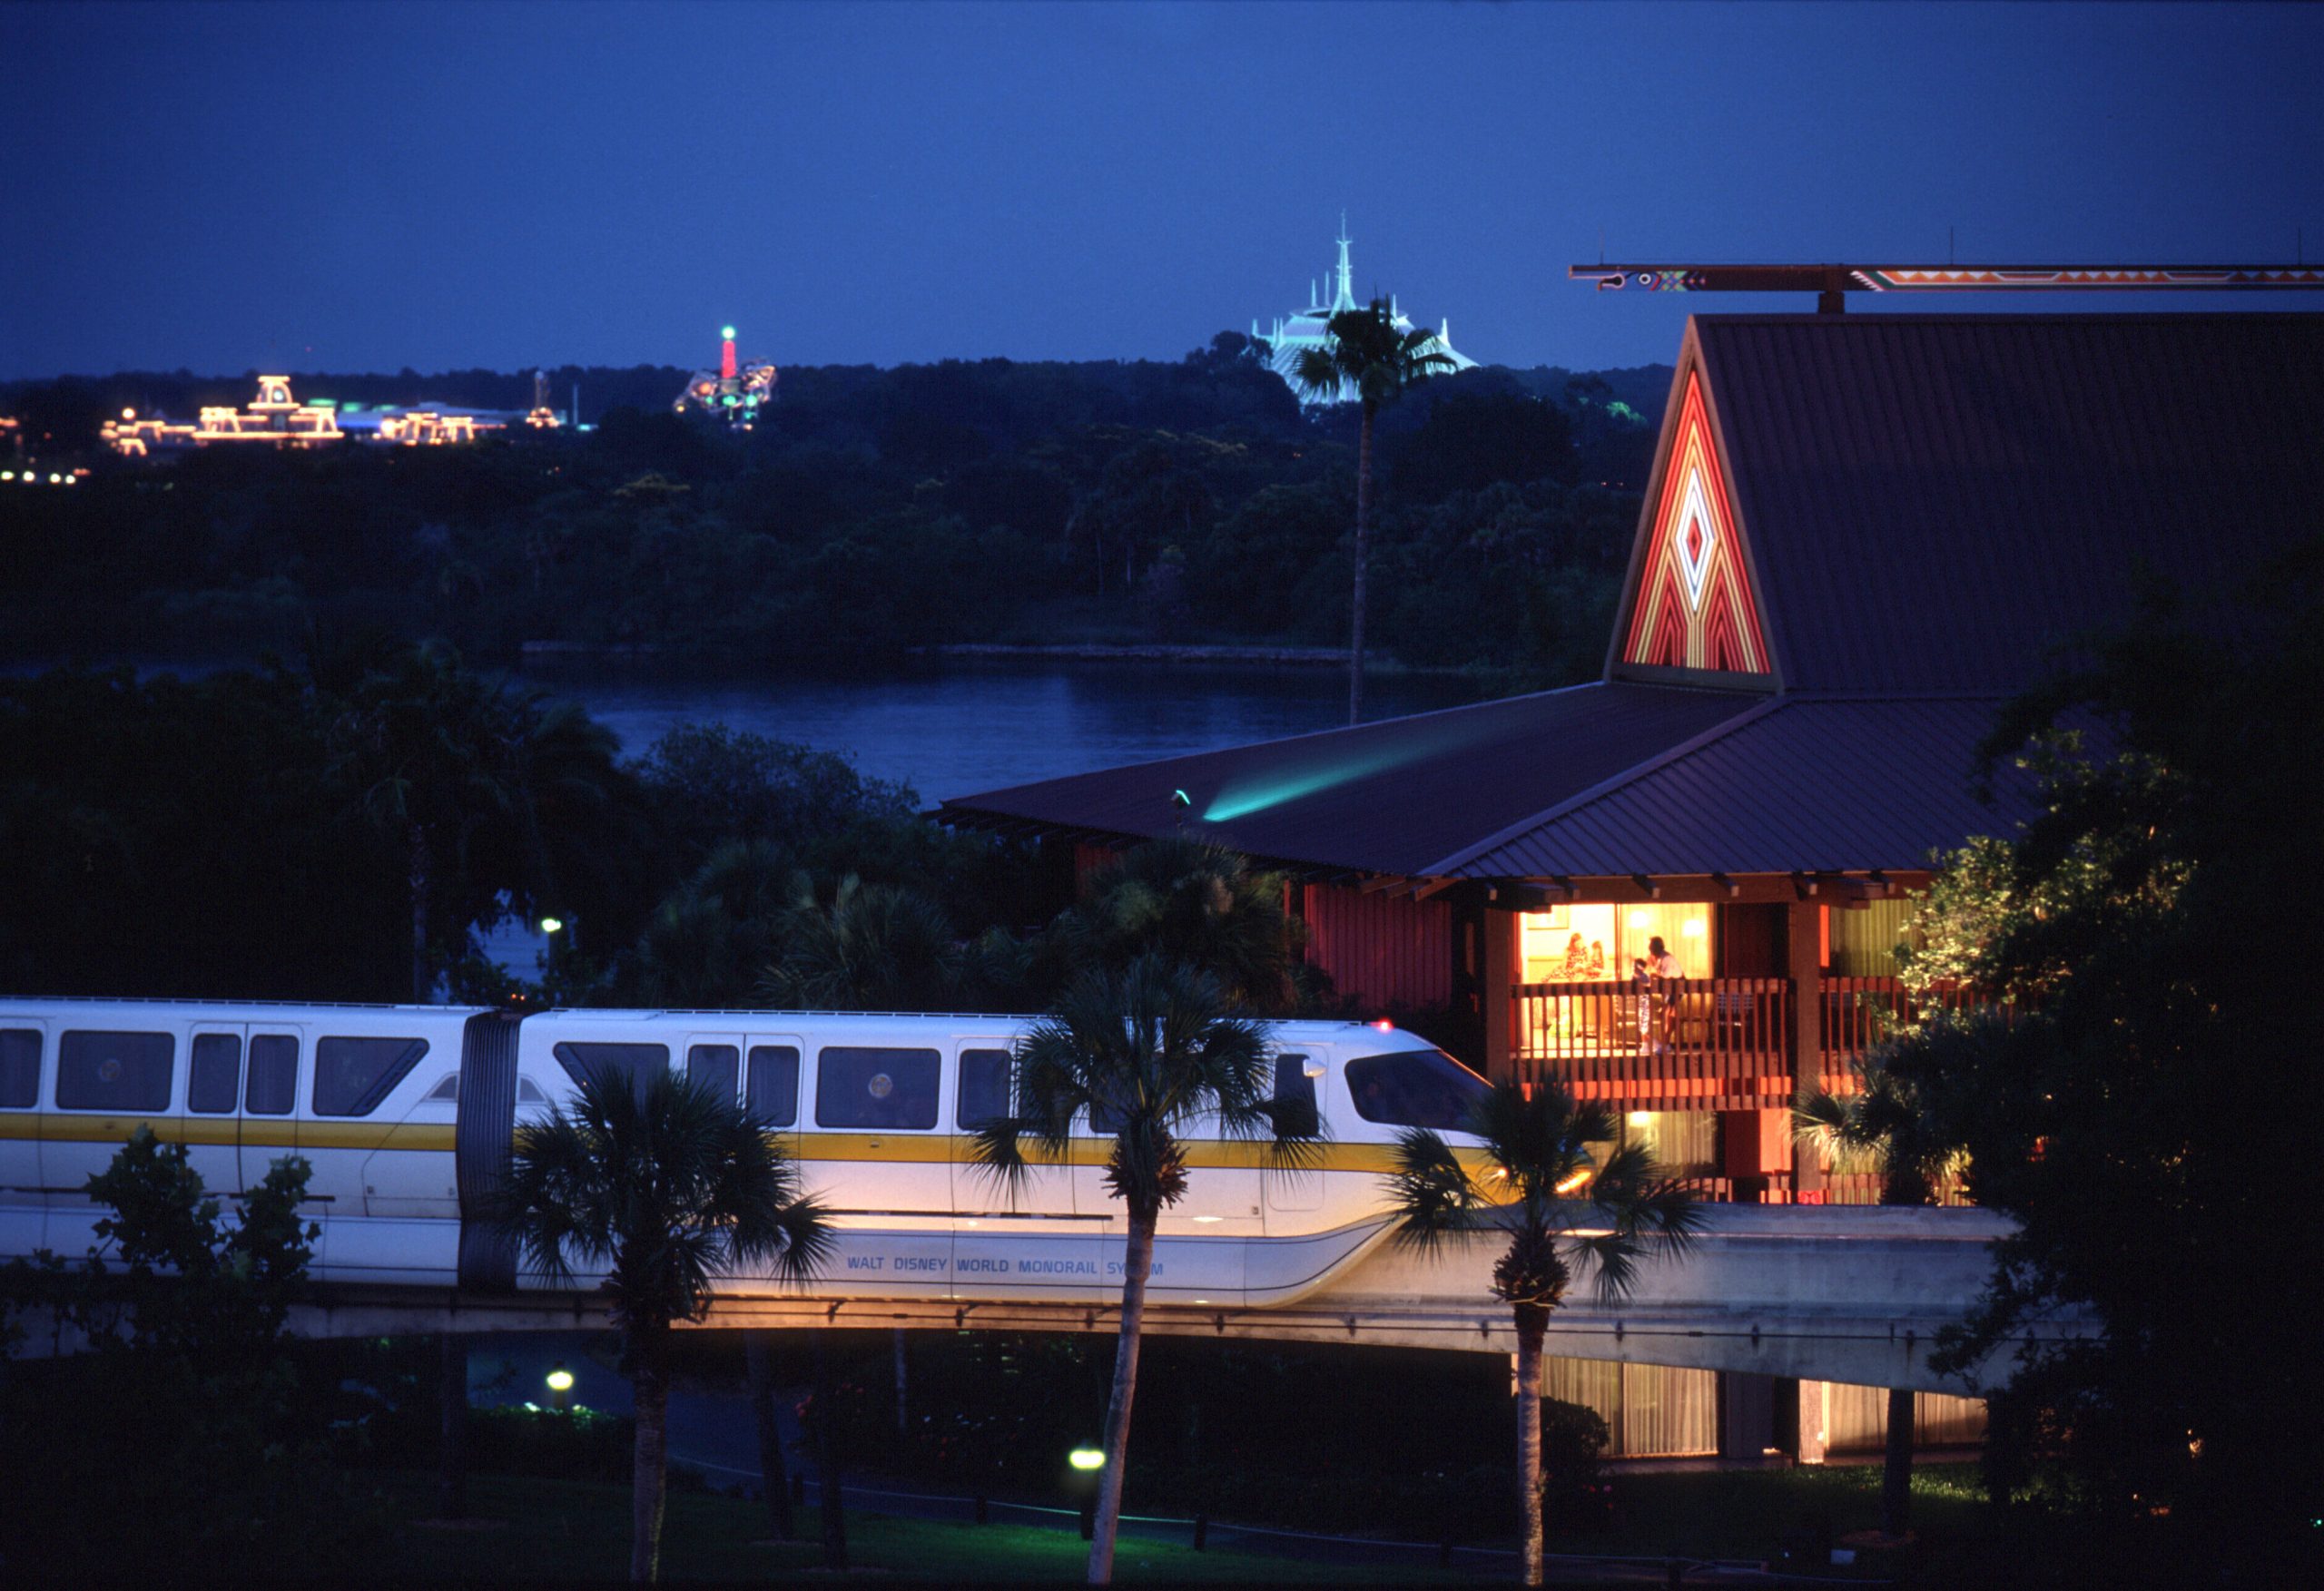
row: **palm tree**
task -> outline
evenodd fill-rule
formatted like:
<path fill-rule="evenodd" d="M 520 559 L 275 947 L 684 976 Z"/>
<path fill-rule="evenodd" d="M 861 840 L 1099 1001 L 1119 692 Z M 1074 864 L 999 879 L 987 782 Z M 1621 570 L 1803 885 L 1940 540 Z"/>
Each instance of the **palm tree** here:
<path fill-rule="evenodd" d="M 467 670 L 452 647 L 431 642 L 398 649 L 374 643 L 314 658 L 309 673 L 328 711 L 334 775 L 351 793 L 354 809 L 401 851 L 409 899 L 412 998 L 426 1003 L 433 995 L 437 968 L 464 946 L 470 928 L 497 917 L 503 895 L 525 901 L 558 889 L 558 869 L 597 867 L 623 848 L 605 845 L 596 830 L 620 804 L 615 737 L 573 704 L 553 704 Z"/>
<path fill-rule="evenodd" d="M 1965 1166 L 1959 1144 L 1935 1130 L 1938 1121 L 1965 1119 L 1935 1107 L 1922 1079 L 1978 1076 L 1974 1069 L 1947 1061 L 1955 1047 L 1989 1049 L 2006 1031 L 2003 1017 L 1989 1013 L 1963 1016 L 1942 1013 L 1905 1026 L 1881 1044 L 1860 1067 L 1860 1089 L 1846 1098 L 1823 1089 L 1802 1094 L 1794 1109 L 1794 1125 L 1799 1152 L 1871 1164 L 1881 1171 L 1881 1204 L 1903 1206 L 1936 1203 L 1941 1191 Z M 1883 1530 L 1899 1537 L 1909 1529 L 1915 1399 L 1911 1388 L 1888 1388 L 1883 1478 Z"/>
<path fill-rule="evenodd" d="M 606 1069 L 585 1075 L 571 1106 L 519 1129 L 509 1170 L 486 1219 L 519 1242 L 530 1264 L 553 1281 L 570 1280 L 575 1263 L 601 1270 L 635 1397 L 631 1579 L 647 1583 L 656 1578 L 665 1486 L 669 1341 L 674 1323 L 704 1318 L 716 1276 L 764 1266 L 787 1283 L 808 1281 L 832 1247 L 822 1208 L 802 1193 L 795 1166 L 734 1097 L 664 1070 L 639 1086 Z"/>
<path fill-rule="evenodd" d="M 1541 1583 L 1544 1547 L 1541 1476 L 1540 1386 L 1546 1327 L 1580 1269 L 1594 1271 L 1599 1296 L 1609 1303 L 1629 1294 L 1644 1258 L 1684 1255 L 1700 1222 L 1700 1212 L 1684 1188 L 1665 1180 L 1651 1156 L 1637 1144 L 1615 1148 L 1600 1164 L 1590 1147 L 1617 1138 L 1614 1118 L 1602 1105 L 1578 1104 L 1553 1082 L 1535 1082 L 1529 1089 L 1506 1083 L 1480 1096 L 1468 1128 L 1481 1142 L 1466 1164 L 1435 1131 L 1415 1127 L 1402 1134 L 1390 1182 L 1394 1241 L 1433 1253 L 1453 1235 L 1476 1230 L 1505 1235 L 1507 1245 L 1492 1272 L 1492 1292 L 1514 1311 L 1518 1351 L 1518 1478 L 1524 1523 L 1522 1566 L 1525 1584 Z"/>
<path fill-rule="evenodd" d="M 1314 403 L 1337 402 L 1351 388 L 1360 407 L 1361 425 L 1359 440 L 1350 659 L 1349 723 L 1361 721 L 1374 423 L 1379 410 L 1397 400 L 1410 387 L 1455 368 L 1450 355 L 1429 347 L 1436 334 L 1423 327 L 1399 333 L 1389 304 L 1375 299 L 1366 308 L 1344 310 L 1329 318 L 1327 345 L 1301 350 L 1294 366 L 1293 381 Z"/>
<path fill-rule="evenodd" d="M 849 1010 L 940 1010 L 948 1008 L 959 980 L 960 950 L 942 906 L 910 887 L 863 883 L 852 873 L 841 879 L 829 906 L 818 902 L 806 874 L 795 876 L 793 906 L 778 919 L 779 948 L 759 987 L 762 997 L 773 1005 L 792 1008 Z"/>
<path fill-rule="evenodd" d="M 1013 1191 L 1036 1161 L 1054 1164 L 1068 1157 L 1072 1120 L 1084 1112 L 1113 1131 L 1105 1181 L 1128 1214 L 1121 1314 L 1114 1379 L 1103 1434 L 1104 1460 L 1088 1569 L 1091 1585 L 1110 1581 L 1146 1295 L 1159 1213 L 1184 1195 L 1187 1180 L 1186 1136 L 1196 1128 L 1266 1145 L 1268 1160 L 1284 1170 L 1312 1164 L 1318 1125 L 1274 1101 L 1272 1047 L 1265 1026 L 1234 1015 L 1215 977 L 1149 954 L 1118 972 L 1098 967 L 1084 974 L 1017 1044 L 1014 1115 L 992 1120 L 973 1134 L 971 1155 Z"/>

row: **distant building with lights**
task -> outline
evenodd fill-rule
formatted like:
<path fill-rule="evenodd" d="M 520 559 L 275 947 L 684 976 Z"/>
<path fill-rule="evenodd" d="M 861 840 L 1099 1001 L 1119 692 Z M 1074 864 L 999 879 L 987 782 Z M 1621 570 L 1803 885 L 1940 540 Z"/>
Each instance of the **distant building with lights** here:
<path fill-rule="evenodd" d="M 1330 346 L 1329 319 L 1335 314 L 1362 308 L 1354 295 L 1349 239 L 1343 216 L 1335 272 L 1335 290 L 1328 302 L 1322 298 L 1316 281 L 1311 280 L 1310 305 L 1287 316 L 1275 316 L 1268 331 L 1262 332 L 1257 319 L 1251 322 L 1251 338 L 1269 343 L 1272 367 L 1298 393 L 1304 404 L 1316 401 L 1297 383 L 1295 373 L 1300 354 L 1308 349 Z M 1426 351 L 1442 355 L 1452 360 L 1452 373 L 1474 368 L 1478 362 L 1461 354 L 1449 343 L 1449 317 L 1423 346 Z M 1416 323 L 1402 315 L 1393 293 L 1389 300 L 1392 324 L 1401 335 L 1413 330 Z M 1337 395 L 1326 401 L 1337 404 L 1354 401 L 1357 395 L 1353 386 L 1344 381 Z"/>
<path fill-rule="evenodd" d="M 546 382 L 537 374 L 534 411 L 523 416 L 490 410 L 451 412 L 440 406 L 344 406 L 329 399 L 296 400 L 286 375 L 261 375 L 255 399 L 246 408 L 204 405 L 193 424 L 173 423 L 161 416 L 141 417 L 133 408 L 102 427 L 102 441 L 123 457 L 143 457 L 158 451 L 241 444 L 305 450 L 351 440 L 405 446 L 438 446 L 477 441 L 485 434 L 518 422 L 537 429 L 556 428 L 558 417 L 545 406 Z"/>
<path fill-rule="evenodd" d="M 307 450 L 343 440 L 333 405 L 301 405 L 293 398 L 287 375 L 261 375 L 255 399 L 244 409 L 205 405 L 193 425 L 175 425 L 162 417 L 140 418 L 133 409 L 125 409 L 119 420 L 105 422 L 102 439 L 124 456 L 142 457 L 162 448 L 240 444 L 261 444 Z"/>
<path fill-rule="evenodd" d="M 779 376 L 777 367 L 768 362 L 742 367 L 737 357 L 734 327 L 723 327 L 720 368 L 716 371 L 696 370 L 673 405 L 675 413 L 699 412 L 714 416 L 737 430 L 750 430 L 762 406 L 772 402 Z"/>

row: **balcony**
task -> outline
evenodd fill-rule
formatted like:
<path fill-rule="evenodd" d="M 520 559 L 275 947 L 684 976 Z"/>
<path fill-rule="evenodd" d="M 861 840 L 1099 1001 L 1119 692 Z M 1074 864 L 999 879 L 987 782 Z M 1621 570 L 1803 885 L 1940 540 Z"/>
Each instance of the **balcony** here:
<path fill-rule="evenodd" d="M 1924 1008 L 1965 1012 L 1990 1003 L 1980 991 L 1955 982 L 1945 982 L 1917 1003 L 1897 978 L 1880 977 L 1827 977 L 1820 981 L 1820 1080 L 1825 1090 L 1842 1096 L 1855 1093 L 1858 1086 L 1857 1067 L 1864 1056 L 1904 1026 L 1918 1018 Z"/>
<path fill-rule="evenodd" d="M 1517 1081 L 1555 1080 L 1576 1098 L 1626 1110 L 1723 1110 L 1787 1106 L 1793 1094 L 1789 1054 L 1793 1000 L 1791 982 L 1782 978 L 1706 978 L 1672 981 L 1649 995 L 1627 981 L 1564 981 L 1513 987 L 1512 1056 Z"/>

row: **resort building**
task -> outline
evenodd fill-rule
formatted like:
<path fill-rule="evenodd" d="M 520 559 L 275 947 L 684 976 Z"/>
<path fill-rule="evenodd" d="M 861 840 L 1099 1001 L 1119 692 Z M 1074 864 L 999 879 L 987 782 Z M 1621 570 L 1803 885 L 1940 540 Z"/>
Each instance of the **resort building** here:
<path fill-rule="evenodd" d="M 1307 402 L 1315 402 L 1293 378 L 1301 351 L 1329 346 L 1328 321 L 1333 315 L 1363 307 L 1354 296 L 1349 240 L 1343 216 L 1332 297 L 1325 301 L 1312 280 L 1308 307 L 1274 319 L 1265 333 L 1254 319 L 1250 337 L 1268 342 L 1272 367 Z M 1449 317 L 1423 347 L 1452 360 L 1448 374 L 1475 368 L 1477 362 L 1459 353 L 1449 342 Z M 1401 313 L 1393 293 L 1389 300 L 1392 322 L 1400 334 L 1413 331 L 1415 323 Z M 1327 401 L 1338 403 L 1355 401 L 1354 387 L 1343 382 L 1341 392 Z"/>
<path fill-rule="evenodd" d="M 2296 315 L 1698 315 L 1688 323 L 1601 677 L 1572 688 L 990 792 L 944 802 L 947 820 L 1072 845 L 1080 863 L 1168 832 L 1206 836 L 1285 870 L 1309 932 L 1308 957 L 1370 1012 L 1405 1021 L 1497 1080 L 1551 1079 L 1615 1111 L 1622 1128 L 1718 1201 L 1873 1202 L 1878 1181 L 1794 1155 L 1788 1105 L 1800 1089 L 1852 1087 L 1855 1062 L 1904 1002 L 1894 950 L 1936 857 L 1979 835 L 2006 836 L 2034 810 L 2031 778 L 2004 758 L 1981 790 L 1978 752 L 2003 704 L 2057 665 L 2078 637 L 2129 617 L 2142 589 L 2221 595 L 2313 527 L 2324 476 L 2324 318 Z M 1773 1423 L 1805 1450 L 1817 1410 L 1857 1395 L 1835 1389 L 1777 1398 Z M 1656 937 L 1679 958 L 1684 979 L 1642 1005 L 1630 974 Z M 1689 1373 L 1589 1366 L 1553 1374 L 1650 1380 L 1647 1402 L 1679 1398 Z M 1729 1377 L 1718 1393 L 1696 1386 L 1686 1440 L 1701 1445 L 1710 1400 L 1763 1397 Z M 1965 1411 L 1930 1404 L 1926 1419 L 1957 1431 Z"/>

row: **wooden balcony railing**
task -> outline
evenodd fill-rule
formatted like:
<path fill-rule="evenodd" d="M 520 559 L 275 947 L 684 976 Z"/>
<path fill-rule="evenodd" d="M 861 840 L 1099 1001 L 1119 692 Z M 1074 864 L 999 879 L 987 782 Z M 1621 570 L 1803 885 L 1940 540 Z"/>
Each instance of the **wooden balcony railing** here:
<path fill-rule="evenodd" d="M 1514 987 L 1513 1055 L 1519 1081 L 1554 1080 L 1577 1097 L 1631 1109 L 1740 1109 L 1777 1105 L 1789 1100 L 1790 982 L 1778 977 L 1674 980 L 1644 993 L 1629 982 L 1559 982 Z"/>
<path fill-rule="evenodd" d="M 1881 977 L 1827 977 L 1821 984 L 1821 1074 L 1825 1089 L 1842 1095 L 1857 1088 L 1856 1066 L 1866 1054 L 1915 1019 L 1923 1008 L 1935 1007 L 1964 1012 L 1989 1002 L 1982 991 L 1956 983 L 1944 983 L 1916 1003 L 1898 978 Z"/>

